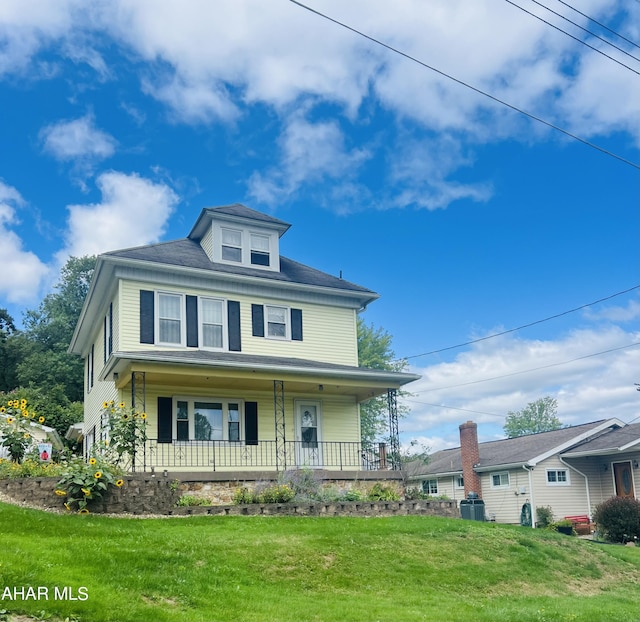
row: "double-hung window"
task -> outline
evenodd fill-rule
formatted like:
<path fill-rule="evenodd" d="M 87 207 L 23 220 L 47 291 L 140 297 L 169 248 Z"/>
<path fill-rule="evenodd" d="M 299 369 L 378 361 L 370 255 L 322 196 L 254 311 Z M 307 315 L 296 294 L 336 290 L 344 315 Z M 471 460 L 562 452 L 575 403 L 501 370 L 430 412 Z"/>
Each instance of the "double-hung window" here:
<path fill-rule="evenodd" d="M 285 339 L 289 339 L 289 326 L 288 321 L 289 315 L 289 311 L 286 307 L 270 306 L 265 307 L 267 318 L 267 336 L 272 338 Z"/>
<path fill-rule="evenodd" d="M 200 343 L 203 348 L 212 349 L 223 349 L 225 346 L 225 302 L 220 299 L 207 298 L 199 297 L 200 307 Z"/>
<path fill-rule="evenodd" d="M 437 479 L 432 479 L 430 480 L 426 480 L 422 482 L 423 493 L 430 495 L 438 495 L 438 484 Z"/>
<path fill-rule="evenodd" d="M 222 245 L 221 254 L 223 260 L 233 262 L 242 263 L 242 231 L 233 229 L 223 228 L 222 227 L 221 232 Z"/>
<path fill-rule="evenodd" d="M 195 440 L 200 441 L 241 441 L 241 402 L 237 400 L 230 400 L 211 398 L 180 398 L 175 401 L 176 425 L 175 437 L 179 441 Z"/>
<path fill-rule="evenodd" d="M 174 294 L 158 292 L 158 343 L 176 345 L 184 345 L 184 297 L 180 294 Z"/>
<path fill-rule="evenodd" d="M 569 478 L 567 470 L 563 469 L 548 469 L 546 472 L 548 485 L 557 485 L 561 486 L 570 484 Z"/>
<path fill-rule="evenodd" d="M 252 233 L 250 236 L 250 242 L 251 246 L 250 251 L 251 265 L 270 266 L 270 238 L 266 235 L 256 234 Z"/>

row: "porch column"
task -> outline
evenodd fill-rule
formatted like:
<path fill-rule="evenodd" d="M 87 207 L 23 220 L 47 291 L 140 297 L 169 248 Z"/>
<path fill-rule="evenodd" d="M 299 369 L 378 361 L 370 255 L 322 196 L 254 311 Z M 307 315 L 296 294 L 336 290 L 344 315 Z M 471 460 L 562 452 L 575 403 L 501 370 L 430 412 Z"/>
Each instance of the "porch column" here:
<path fill-rule="evenodd" d="M 286 446 L 285 419 L 284 388 L 284 382 L 279 380 L 273 380 L 274 392 L 274 408 L 275 430 L 276 466 L 277 471 L 285 471 L 287 467 Z"/>
<path fill-rule="evenodd" d="M 401 468 L 400 457 L 400 448 L 398 422 L 397 389 L 387 389 L 387 396 L 389 416 L 389 434 L 390 458 L 392 466 L 392 470 L 398 470 Z"/>
<path fill-rule="evenodd" d="M 134 412 L 146 412 L 146 377 L 145 372 L 133 371 L 131 377 L 131 405 Z M 132 472 L 136 472 L 136 457 L 140 462 L 140 456 L 136 456 L 135 449 L 131 459 L 131 468 Z M 146 469 L 146 442 L 143 446 L 142 466 L 144 472 Z"/>

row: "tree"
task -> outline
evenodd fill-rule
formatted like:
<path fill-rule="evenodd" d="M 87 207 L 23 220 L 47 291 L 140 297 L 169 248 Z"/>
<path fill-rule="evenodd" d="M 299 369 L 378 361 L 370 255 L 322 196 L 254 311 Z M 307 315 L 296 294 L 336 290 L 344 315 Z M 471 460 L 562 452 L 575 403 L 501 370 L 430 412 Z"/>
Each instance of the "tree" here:
<path fill-rule="evenodd" d="M 509 411 L 505 420 L 504 431 L 509 438 L 519 437 L 524 435 L 555 430 L 559 429 L 563 427 L 561 422 L 557 416 L 557 401 L 553 398 L 547 396 L 532 402 L 528 403 L 526 407 L 519 411 Z"/>
<path fill-rule="evenodd" d="M 72 402 L 83 401 L 83 364 L 80 358 L 67 352 L 91 279 L 95 267 L 96 257 L 86 256 L 81 258 L 71 257 L 62 268 L 60 278 L 52 293 L 48 294 L 37 309 L 27 311 L 25 315 L 25 329 L 23 334 L 28 346 L 28 352 L 16 369 L 19 385 L 26 386 L 32 385 L 44 390 L 52 390 L 57 386 L 61 386 L 65 395 Z"/>
<path fill-rule="evenodd" d="M 15 387 L 17 383 L 16 368 L 19 361 L 19 351 L 14 345 L 15 339 L 11 339 L 18 333 L 13 319 L 6 309 L 0 309 L 0 391 L 6 391 Z"/>
<path fill-rule="evenodd" d="M 391 346 L 392 336 L 381 328 L 376 328 L 372 325 L 366 325 L 362 318 L 358 317 L 357 327 L 358 331 L 358 362 L 361 367 L 401 372 L 407 368 L 408 363 L 404 359 L 397 360 Z M 371 446 L 376 439 L 384 436 L 388 429 L 388 408 L 386 394 L 369 400 L 361 404 L 360 409 L 361 431 L 361 439 L 364 446 Z M 404 405 L 398 404 L 398 415 L 403 416 L 407 414 L 408 410 Z M 400 395 L 407 394 L 400 391 Z"/>

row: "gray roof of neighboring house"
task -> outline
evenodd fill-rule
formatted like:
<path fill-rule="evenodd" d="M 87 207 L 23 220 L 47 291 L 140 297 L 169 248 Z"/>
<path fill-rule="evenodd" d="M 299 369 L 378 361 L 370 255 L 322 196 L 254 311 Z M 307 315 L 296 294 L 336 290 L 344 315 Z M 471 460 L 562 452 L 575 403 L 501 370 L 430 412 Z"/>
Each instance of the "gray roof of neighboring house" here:
<path fill-rule="evenodd" d="M 622 450 L 628 446 L 632 446 L 637 450 L 640 446 L 640 423 L 634 423 L 614 430 L 609 433 L 584 442 L 563 453 L 563 455 L 568 457 L 581 455 L 588 451 L 590 454 L 599 453 L 614 453 Z"/>
<path fill-rule="evenodd" d="M 525 464 L 555 447 L 560 447 L 573 439 L 600 427 L 607 420 L 601 420 L 580 425 L 568 427 L 553 431 L 527 435 L 519 437 L 479 443 L 480 463 L 479 468 L 483 470 L 488 467 L 502 467 L 506 465 Z M 461 449 L 457 447 L 440 451 L 433 454 L 428 465 L 409 463 L 408 476 L 433 475 L 462 473 Z"/>
<path fill-rule="evenodd" d="M 279 272 L 212 262 L 198 242 L 190 239 L 184 238 L 179 240 L 108 252 L 102 255 L 106 258 L 111 257 L 151 262 L 166 265 L 212 271 L 229 274 L 233 274 L 277 281 L 302 284 L 351 291 L 357 293 L 370 295 L 372 299 L 377 297 L 376 293 L 366 288 L 315 269 L 281 256 Z"/>

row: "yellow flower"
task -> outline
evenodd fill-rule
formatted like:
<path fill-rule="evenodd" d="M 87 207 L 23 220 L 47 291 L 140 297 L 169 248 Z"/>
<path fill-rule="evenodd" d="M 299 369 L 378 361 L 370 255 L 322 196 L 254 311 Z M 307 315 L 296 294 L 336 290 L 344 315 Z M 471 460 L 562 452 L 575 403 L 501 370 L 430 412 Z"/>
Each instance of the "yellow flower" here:
<path fill-rule="evenodd" d="M 91 465 L 95 465 L 97 461 L 95 461 L 97 460 L 93 457 L 89 459 L 89 464 Z"/>
<path fill-rule="evenodd" d="M 91 493 L 91 491 L 89 489 L 85 488 L 81 488 L 81 489 L 85 496 L 89 496 Z"/>
<path fill-rule="evenodd" d="M 113 406 L 114 404 L 114 400 L 111 400 L 109 403 L 110 406 Z"/>
<path fill-rule="evenodd" d="M 42 424 L 45 422 L 45 418 L 42 416 L 41 415 L 38 419 L 38 421 L 41 425 Z"/>
<path fill-rule="evenodd" d="M 129 415 L 128 414 L 124 414 L 123 417 L 124 420 L 128 420 L 129 419 Z"/>
<path fill-rule="evenodd" d="M 143 412 L 140 416 L 141 418 L 141 419 L 145 420 L 147 418 L 147 414 Z"/>
<path fill-rule="evenodd" d="M 15 419 L 13 417 L 9 416 L 8 418 L 7 416 L 7 423 L 10 424 L 14 423 Z"/>
<path fill-rule="evenodd" d="M 23 417 L 28 418 L 29 416 L 29 414 L 27 410 L 21 410 L 21 413 Z"/>
<path fill-rule="evenodd" d="M 102 408 L 104 409 L 108 408 L 109 405 L 107 401 L 103 402 Z"/>
<path fill-rule="evenodd" d="M 77 512 L 80 514 L 88 514 L 90 513 L 88 509 L 86 508 L 84 508 L 80 510 Z"/>
<path fill-rule="evenodd" d="M 96 471 L 98 472 L 94 473 L 94 478 L 99 479 L 101 478 L 103 474 L 102 473 L 101 471 Z"/>
<path fill-rule="evenodd" d="M 0 413 L 2 413 L 6 412 L 6 408 L 5 406 L 1 406 L 0 409 Z"/>
<path fill-rule="evenodd" d="M 56 495 L 61 496 L 66 496 L 67 492 L 59 489 L 56 489 L 55 492 Z"/>
<path fill-rule="evenodd" d="M 124 402 L 120 402 L 119 404 L 119 408 L 125 408 L 125 406 L 126 406 Z"/>
<path fill-rule="evenodd" d="M 118 479 L 115 483 L 116 486 L 118 487 L 122 487 L 124 483 L 125 482 L 121 479 Z"/>
<path fill-rule="evenodd" d="M 26 399 L 22 399 L 20 403 L 22 408 L 25 408 L 27 404 L 27 400 Z"/>
<path fill-rule="evenodd" d="M 24 432 L 23 437 L 26 439 L 30 438 L 30 434 L 29 433 L 25 433 Z"/>
<path fill-rule="evenodd" d="M 63 504 L 65 508 L 67 511 L 71 511 L 71 507 L 70 507 L 69 503 L 65 503 Z"/>

